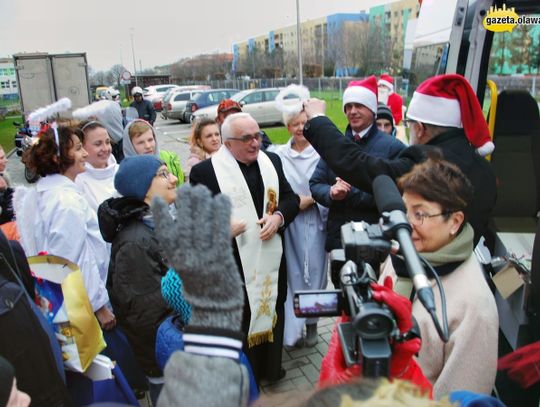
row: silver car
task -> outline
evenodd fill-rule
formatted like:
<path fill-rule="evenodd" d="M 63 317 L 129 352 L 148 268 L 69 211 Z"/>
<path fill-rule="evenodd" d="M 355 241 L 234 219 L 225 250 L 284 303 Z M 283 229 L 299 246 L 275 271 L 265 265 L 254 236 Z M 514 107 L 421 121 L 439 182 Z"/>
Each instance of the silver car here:
<path fill-rule="evenodd" d="M 280 88 L 269 88 L 265 89 L 253 89 L 241 91 L 233 95 L 231 99 L 239 103 L 242 107 L 242 111 L 250 114 L 256 120 L 259 125 L 281 124 L 283 119 L 282 114 L 275 106 L 275 99 L 280 91 Z M 192 119 L 207 117 L 214 119 L 217 115 L 217 105 L 212 105 L 198 110 L 193 113 Z M 284 98 L 290 103 L 289 99 L 299 99 L 290 95 Z"/>
<path fill-rule="evenodd" d="M 186 90 L 173 91 L 163 99 L 163 109 L 161 113 L 164 119 L 175 119 L 179 120 L 183 123 L 183 117 L 187 102 L 194 97 L 194 96 L 202 91 L 201 89 L 197 90 L 192 90 L 184 91 Z"/>

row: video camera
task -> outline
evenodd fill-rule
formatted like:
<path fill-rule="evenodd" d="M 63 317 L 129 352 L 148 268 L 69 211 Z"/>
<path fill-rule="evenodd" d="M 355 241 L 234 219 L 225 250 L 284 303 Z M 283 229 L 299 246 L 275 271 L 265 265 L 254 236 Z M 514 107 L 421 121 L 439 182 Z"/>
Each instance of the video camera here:
<path fill-rule="evenodd" d="M 379 224 L 370 225 L 364 222 L 351 222 L 341 226 L 342 249 L 333 250 L 330 255 L 330 262 L 333 272 L 339 271 L 341 289 L 332 291 L 295 291 L 293 304 L 296 317 L 340 316 L 343 311 L 351 321 L 337 325 L 346 364 L 350 366 L 357 364 L 361 365 L 363 377 L 372 377 L 389 376 L 391 351 L 390 342 L 399 338 L 400 334 L 394 315 L 388 307 L 373 300 L 370 283 L 378 280 L 370 264 L 379 264 L 392 252 L 394 239 L 399 242 L 399 251 L 403 258 L 414 285 L 416 294 L 432 318 L 442 340 L 446 342 L 448 338 L 448 330 L 445 310 L 443 305 L 443 315 L 444 329 L 441 329 L 436 316 L 433 292 L 411 238 L 411 227 L 407 219 L 405 206 L 394 182 L 386 174 L 374 178 L 373 191 L 378 210 L 382 215 Z"/>
<path fill-rule="evenodd" d="M 363 377 L 374 377 L 389 376 L 391 352 L 390 339 L 397 339 L 399 332 L 393 313 L 384 305 L 374 301 L 372 297 L 370 283 L 377 280 L 370 263 L 383 261 L 388 255 L 392 247 L 391 239 L 385 235 L 383 224 L 371 225 L 364 222 L 351 222 L 342 226 L 341 230 L 343 249 L 333 250 L 330 255 L 330 263 L 332 270 L 339 270 L 341 290 L 319 291 L 296 291 L 294 297 L 294 310 L 297 317 L 339 316 L 344 312 L 351 320 L 337 325 L 346 365 L 361 364 Z"/>

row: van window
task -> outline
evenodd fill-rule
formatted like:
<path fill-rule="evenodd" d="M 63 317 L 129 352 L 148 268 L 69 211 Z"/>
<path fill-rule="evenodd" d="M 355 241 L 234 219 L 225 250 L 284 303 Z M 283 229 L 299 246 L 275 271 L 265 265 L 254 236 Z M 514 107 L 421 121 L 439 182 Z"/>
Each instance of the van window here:
<path fill-rule="evenodd" d="M 196 94 L 193 98 L 194 101 L 199 102 L 203 100 L 204 100 L 204 95 L 206 94 L 202 93 L 198 93 L 200 94 Z"/>
<path fill-rule="evenodd" d="M 266 101 L 270 101 L 275 100 L 279 92 L 276 90 L 271 90 L 273 91 L 269 91 L 265 92 L 265 99 Z M 296 96 L 290 94 L 286 96 L 285 99 L 289 99 L 296 98 Z"/>
<path fill-rule="evenodd" d="M 176 95 L 174 99 L 174 101 L 186 101 L 190 99 L 190 93 L 181 93 L 177 95 Z"/>
<path fill-rule="evenodd" d="M 263 92 L 254 92 L 244 98 L 243 101 L 246 104 L 259 103 L 263 101 Z"/>
<path fill-rule="evenodd" d="M 540 59 L 540 25 L 517 25 L 512 32 L 497 32 L 493 33 L 493 37 L 488 64 L 488 80 L 492 80 L 496 85 L 499 93 L 506 89 L 521 89 L 529 91 L 533 97 L 540 101 L 540 83 L 537 83 L 537 75 L 539 71 Z M 491 102 L 490 90 L 486 88 L 483 106 L 484 111 L 486 114 Z M 538 17 L 538 15 L 529 15 L 533 17 Z"/>

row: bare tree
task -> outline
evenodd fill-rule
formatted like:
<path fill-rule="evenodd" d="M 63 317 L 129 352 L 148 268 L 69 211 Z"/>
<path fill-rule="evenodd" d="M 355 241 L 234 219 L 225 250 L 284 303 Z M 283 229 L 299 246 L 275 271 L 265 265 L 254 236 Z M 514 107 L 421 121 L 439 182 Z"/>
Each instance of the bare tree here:
<path fill-rule="evenodd" d="M 120 64 L 116 64 L 109 69 L 108 74 L 108 83 L 113 84 L 118 88 L 120 87 L 120 82 L 122 73 L 127 70 L 124 66 Z"/>
<path fill-rule="evenodd" d="M 367 23 L 363 22 L 349 22 L 340 25 L 332 34 L 329 39 L 328 50 L 328 56 L 334 63 L 335 67 L 335 71 L 339 69 L 341 74 L 349 76 L 362 74 L 367 68 L 368 61 L 366 61 L 369 51 L 370 46 L 369 29 Z"/>
<path fill-rule="evenodd" d="M 291 77 L 297 77 L 298 75 L 298 60 L 297 53 L 292 51 L 285 51 L 284 54 L 284 67 L 286 74 L 286 76 Z"/>
<path fill-rule="evenodd" d="M 91 86 L 95 86 L 104 85 L 106 82 L 106 76 L 105 72 L 101 71 L 91 71 L 93 72 L 89 73 L 90 83 Z"/>
<path fill-rule="evenodd" d="M 531 57 L 530 48 L 532 41 L 529 31 L 529 26 L 517 25 L 511 34 L 510 45 L 509 49 L 511 54 L 510 59 L 510 63 L 516 67 L 517 73 L 531 73 L 531 62 L 533 58 Z"/>
<path fill-rule="evenodd" d="M 371 74 L 389 71 L 392 65 L 391 58 L 391 47 L 390 38 L 388 35 L 384 35 L 380 22 L 375 22 L 369 26 L 368 41 L 369 46 L 366 47 L 365 52 L 365 74 Z"/>
<path fill-rule="evenodd" d="M 507 55 L 509 52 L 507 48 L 507 33 L 502 32 L 500 33 L 495 33 L 493 37 L 493 45 L 491 50 L 489 67 L 490 73 L 499 75 L 503 74 L 505 62 L 506 62 Z"/>

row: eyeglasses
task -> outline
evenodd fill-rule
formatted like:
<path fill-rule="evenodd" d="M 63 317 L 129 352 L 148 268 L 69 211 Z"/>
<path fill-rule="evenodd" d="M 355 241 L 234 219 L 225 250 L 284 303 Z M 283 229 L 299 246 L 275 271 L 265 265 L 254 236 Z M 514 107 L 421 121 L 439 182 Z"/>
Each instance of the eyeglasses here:
<path fill-rule="evenodd" d="M 163 177 L 168 182 L 171 174 L 167 169 L 165 169 L 160 171 L 156 174 L 156 177 Z"/>
<path fill-rule="evenodd" d="M 413 123 L 417 123 L 417 121 L 416 120 L 406 119 L 402 119 L 403 123 L 406 128 L 410 128 Z"/>
<path fill-rule="evenodd" d="M 251 134 L 241 136 L 239 137 L 230 137 L 226 140 L 232 140 L 239 141 L 245 144 L 247 144 L 254 140 L 260 142 L 262 138 L 263 134 L 261 131 L 256 133 L 249 135 Z"/>
<path fill-rule="evenodd" d="M 440 216 L 446 216 L 450 214 L 454 213 L 454 211 L 448 211 L 430 215 L 424 212 L 418 211 L 416 211 L 411 214 L 407 213 L 407 218 L 411 224 L 412 225 L 417 226 L 421 226 L 426 218 L 432 218 Z"/>

